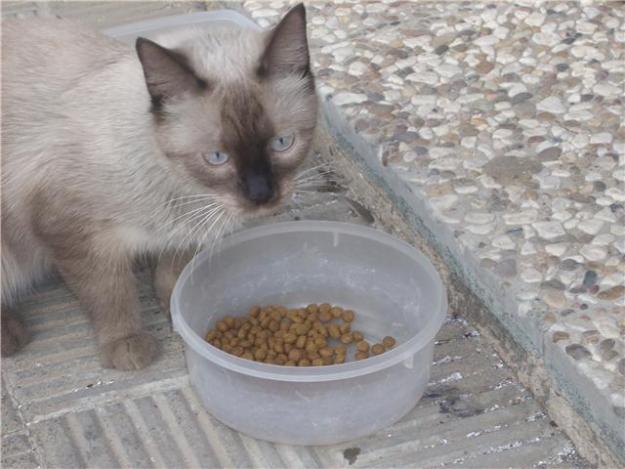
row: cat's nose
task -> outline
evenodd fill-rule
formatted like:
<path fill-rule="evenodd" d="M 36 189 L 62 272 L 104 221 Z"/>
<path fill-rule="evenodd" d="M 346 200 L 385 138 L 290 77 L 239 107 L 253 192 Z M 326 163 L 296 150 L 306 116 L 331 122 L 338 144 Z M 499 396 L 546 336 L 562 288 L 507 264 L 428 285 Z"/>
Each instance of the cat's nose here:
<path fill-rule="evenodd" d="M 244 189 L 248 199 L 258 205 L 263 204 L 271 200 L 274 194 L 274 190 L 269 175 L 256 172 L 248 172 L 244 181 Z"/>

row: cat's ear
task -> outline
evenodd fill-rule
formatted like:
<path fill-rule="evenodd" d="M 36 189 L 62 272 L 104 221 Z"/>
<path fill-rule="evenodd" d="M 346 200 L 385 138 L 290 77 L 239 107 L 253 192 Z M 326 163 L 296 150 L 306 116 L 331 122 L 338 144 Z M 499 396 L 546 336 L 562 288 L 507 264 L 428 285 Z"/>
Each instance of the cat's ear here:
<path fill-rule="evenodd" d="M 207 88 L 207 83 L 197 77 L 185 56 L 178 52 L 163 47 L 147 39 L 139 37 L 136 41 L 136 48 L 138 56 L 143 68 L 146 84 L 154 105 L 159 105 L 164 100 L 189 91 L 197 91 Z"/>
<path fill-rule="evenodd" d="M 269 76 L 291 74 L 297 74 L 303 76 L 310 74 L 310 61 L 306 31 L 306 14 L 304 5 L 300 3 L 291 9 L 276 27 L 271 31 L 266 48 L 262 56 L 259 71 L 260 76 Z"/>

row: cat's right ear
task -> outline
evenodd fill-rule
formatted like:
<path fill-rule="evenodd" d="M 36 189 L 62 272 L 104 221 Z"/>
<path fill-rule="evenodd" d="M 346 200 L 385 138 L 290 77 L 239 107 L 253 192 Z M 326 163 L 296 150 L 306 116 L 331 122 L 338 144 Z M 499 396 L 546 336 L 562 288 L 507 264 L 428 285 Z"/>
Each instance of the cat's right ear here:
<path fill-rule="evenodd" d="M 265 76 L 295 74 L 302 76 L 311 76 L 310 59 L 307 39 L 306 24 L 306 13 L 304 5 L 300 3 L 291 9 L 271 32 L 257 72 L 261 77 Z"/>
<path fill-rule="evenodd" d="M 139 37 L 136 41 L 136 50 L 143 69 L 146 84 L 154 106 L 158 107 L 165 100 L 187 92 L 199 91 L 207 88 L 207 82 L 197 77 L 186 57 L 180 53 L 163 47 L 145 38 Z"/>

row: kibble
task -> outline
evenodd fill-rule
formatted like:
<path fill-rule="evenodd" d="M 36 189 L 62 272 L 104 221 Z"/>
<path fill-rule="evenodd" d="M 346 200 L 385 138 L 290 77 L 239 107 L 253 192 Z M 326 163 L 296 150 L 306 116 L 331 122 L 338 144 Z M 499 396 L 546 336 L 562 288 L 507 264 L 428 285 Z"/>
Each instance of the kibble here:
<path fill-rule="evenodd" d="M 241 358 L 268 364 L 287 366 L 323 366 L 346 363 L 349 348 L 355 348 L 353 360 L 361 360 L 383 353 L 396 345 L 396 340 L 390 336 L 386 336 L 378 343 L 371 345 L 365 340 L 362 332 L 352 329 L 352 325 L 358 318 L 354 311 L 326 303 L 310 304 L 303 308 L 287 308 L 281 305 L 254 306 L 250 307 L 246 316 L 225 315 L 205 336 L 207 342 L 225 352 Z"/>
<path fill-rule="evenodd" d="M 355 316 L 355 315 L 354 311 L 350 310 L 344 310 L 341 316 L 344 321 L 347 322 L 351 322 L 354 320 Z"/>
<path fill-rule="evenodd" d="M 396 342 L 396 341 L 393 337 L 389 336 L 387 336 L 383 338 L 382 343 L 386 349 L 389 349 L 395 346 Z"/>
<path fill-rule="evenodd" d="M 363 340 L 357 342 L 356 347 L 357 351 L 362 352 L 364 353 L 369 352 L 370 346 L 368 342 Z"/>
<path fill-rule="evenodd" d="M 378 343 L 376 344 L 374 344 L 371 348 L 371 353 L 374 355 L 378 355 L 384 353 L 385 349 L 383 345 Z"/>
<path fill-rule="evenodd" d="M 349 333 L 345 333 L 340 337 L 340 341 L 344 344 L 347 345 L 353 342 L 353 338 L 351 334 Z"/>
<path fill-rule="evenodd" d="M 340 338 L 341 334 L 339 327 L 337 324 L 332 324 L 328 326 L 328 332 L 330 337 L 334 339 L 336 339 Z"/>

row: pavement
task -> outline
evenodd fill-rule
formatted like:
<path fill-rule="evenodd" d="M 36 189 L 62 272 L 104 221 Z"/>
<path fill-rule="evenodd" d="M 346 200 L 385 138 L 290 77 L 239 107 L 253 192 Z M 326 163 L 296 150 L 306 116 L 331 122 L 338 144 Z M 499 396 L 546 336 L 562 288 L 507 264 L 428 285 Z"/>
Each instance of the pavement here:
<path fill-rule="evenodd" d="M 575 435 L 575 428 L 561 428 L 554 419 L 550 400 L 532 393 L 536 391 L 521 372 L 524 366 L 509 368 L 502 358 L 517 345 L 544 360 L 545 352 L 529 347 L 504 320 L 502 330 L 516 342 L 512 347 L 481 333 L 483 325 L 473 319 L 469 301 L 457 301 L 436 340 L 434 367 L 426 394 L 412 412 L 395 425 L 369 437 L 343 445 L 320 447 L 293 447 L 254 440 L 230 430 L 206 413 L 189 385 L 181 344 L 155 302 L 147 273 L 139 272 L 146 327 L 162 341 L 164 352 L 157 362 L 139 373 L 125 373 L 99 368 L 91 329 L 75 300 L 59 281 L 46 284 L 22 304 L 21 314 L 34 334 L 34 341 L 19 355 L 2 361 L 2 467 L 356 467 L 422 467 L 445 466 L 492 467 L 593 467 L 615 459 L 583 459 L 565 432 Z M 432 4 L 370 2 L 336 11 L 337 5 L 316 3 L 309 5 L 315 63 L 328 73 L 319 73 L 329 131 L 341 144 L 326 135 L 320 136 L 314 158 L 338 163 L 327 190 L 298 202 L 277 219 L 331 219 L 371 225 L 394 232 L 404 223 L 413 243 L 432 257 L 452 291 L 454 279 L 467 280 L 451 247 L 441 249 L 441 243 L 465 238 L 441 236 L 435 243 L 432 235 L 447 226 L 443 220 L 414 216 L 419 213 L 392 172 L 394 158 L 407 163 L 424 160 L 399 157 L 406 147 L 392 149 L 384 143 L 388 138 L 357 140 L 359 114 L 349 111 L 349 93 L 366 95 L 362 110 L 379 100 L 391 99 L 379 106 L 395 106 L 403 102 L 361 90 L 364 81 L 348 83 L 338 90 L 341 63 L 328 58 L 339 46 L 323 53 L 320 41 L 328 41 L 321 15 L 337 23 L 328 42 L 390 41 L 379 54 L 392 56 L 387 47 L 402 48 L 389 37 L 400 19 L 421 17 L 423 22 L 402 32 L 422 38 L 425 55 L 433 61 L 424 30 L 441 24 L 459 4 L 437 7 Z M 3 2 L 3 16 L 57 15 L 76 17 L 101 29 L 143 19 L 219 7 L 219 3 L 71 3 Z M 270 22 L 285 5 L 281 2 L 243 4 L 260 23 Z M 588 406 L 586 415 L 566 393 L 563 408 L 581 412 L 599 436 L 607 434 Z M 467 281 L 466 298 L 476 297 L 489 307 L 488 290 L 478 281 Z M 595 358 L 578 351 L 569 377 L 576 383 L 579 364 Z M 437 186 L 454 179 L 446 168 L 433 168 Z M 414 188 L 411 196 L 427 207 L 434 195 L 426 197 Z M 490 314 L 507 316 L 508 308 L 489 308 Z M 599 335 L 600 343 L 582 345 L 592 351 L 607 339 Z M 622 343 L 617 336 L 611 348 L 620 353 Z M 392 114 L 397 125 L 410 116 Z M 594 279 L 602 292 L 603 273 Z M 613 450 L 619 438 L 605 439 Z M 480 234 L 485 243 L 492 243 L 488 232 Z M 511 256 L 517 246 L 500 248 Z M 352 70 L 363 69 L 353 61 L 346 66 Z M 579 391 L 584 399 L 592 387 Z M 612 389 L 611 398 L 618 399 L 618 389 Z M 357 22 L 349 16 L 354 12 L 361 15 Z M 241 8 L 241 3 L 228 3 L 228 7 Z M 576 422 L 572 416 L 559 422 Z M 611 372 L 618 378 L 618 365 Z M 604 391 L 595 398 L 600 404 Z M 620 355 L 610 358 L 618 364 Z M 596 454 L 584 447 L 584 454 Z"/>

